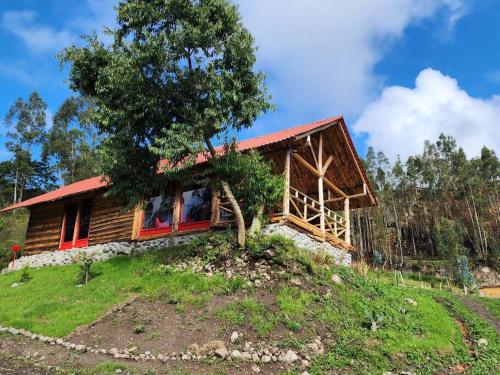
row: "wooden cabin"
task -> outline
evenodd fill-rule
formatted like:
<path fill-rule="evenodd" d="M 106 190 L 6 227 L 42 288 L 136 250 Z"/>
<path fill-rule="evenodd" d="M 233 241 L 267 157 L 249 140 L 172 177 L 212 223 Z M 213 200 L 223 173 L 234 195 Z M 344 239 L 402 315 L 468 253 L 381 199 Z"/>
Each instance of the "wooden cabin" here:
<path fill-rule="evenodd" d="M 204 231 L 229 225 L 232 220 L 231 206 L 220 194 L 205 187 L 181 186 L 168 186 L 157 196 L 147 198 L 144 205 L 131 210 L 123 210 L 117 201 L 104 195 L 110 183 L 101 175 L 75 183 L 5 208 L 0 211 L 5 212 L 25 207 L 31 210 L 24 248 L 24 254 L 29 255 L 50 251 L 84 247 L 111 242 L 124 241 L 140 241 L 192 232 Z M 376 200 L 363 166 L 356 152 L 343 118 L 340 116 L 290 128 L 239 142 L 238 147 L 240 151 L 255 149 L 274 163 L 275 173 L 285 173 L 285 194 L 282 202 L 276 202 L 276 207 L 270 217 L 271 221 L 293 226 L 315 238 L 346 250 L 354 251 L 350 237 L 350 209 L 376 205 Z M 199 156 L 197 168 L 203 168 L 204 158 Z"/>

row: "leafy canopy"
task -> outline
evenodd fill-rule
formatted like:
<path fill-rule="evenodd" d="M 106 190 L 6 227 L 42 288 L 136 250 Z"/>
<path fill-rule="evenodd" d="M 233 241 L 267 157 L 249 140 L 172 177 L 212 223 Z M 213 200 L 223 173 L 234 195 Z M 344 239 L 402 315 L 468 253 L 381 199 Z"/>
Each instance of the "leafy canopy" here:
<path fill-rule="evenodd" d="M 255 54 L 254 40 L 242 23 L 237 7 L 228 0 L 129 0 L 120 2 L 117 7 L 117 28 L 107 31 L 114 41 L 108 46 L 94 35 L 86 37 L 87 45 L 81 48 L 73 46 L 62 52 L 60 61 L 70 64 L 70 87 L 85 97 L 91 97 L 97 105 L 93 120 L 101 132 L 107 136 L 103 143 L 104 152 L 103 171 L 114 182 L 113 193 L 130 202 L 152 191 L 162 182 L 157 174 L 158 162 L 164 158 L 169 160 L 168 168 L 175 172 L 193 163 L 199 152 L 205 151 L 214 137 L 226 137 L 230 132 L 251 126 L 256 117 L 270 107 L 262 73 L 254 72 Z"/>

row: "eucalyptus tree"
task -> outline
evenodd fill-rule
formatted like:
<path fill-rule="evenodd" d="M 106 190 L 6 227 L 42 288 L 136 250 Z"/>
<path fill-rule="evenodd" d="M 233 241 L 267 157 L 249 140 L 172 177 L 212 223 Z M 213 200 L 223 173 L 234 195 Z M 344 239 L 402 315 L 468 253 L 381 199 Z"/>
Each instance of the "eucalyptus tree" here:
<path fill-rule="evenodd" d="M 12 199 L 14 203 L 23 199 L 23 194 L 26 186 L 36 171 L 35 170 L 33 160 L 33 149 L 38 146 L 44 143 L 46 138 L 46 112 L 47 106 L 38 93 L 33 92 L 26 102 L 23 98 L 18 98 L 8 111 L 4 119 L 4 126 L 8 129 L 7 136 L 8 140 L 5 144 L 7 149 L 12 155 L 12 161 L 15 172 L 13 194 Z"/>
<path fill-rule="evenodd" d="M 269 99 L 264 83 L 264 76 L 254 70 L 255 58 L 254 38 L 243 25 L 237 6 L 227 0 L 126 0 L 117 5 L 116 28 L 106 31 L 113 41 L 107 44 L 95 35 L 87 36 L 85 47 L 73 46 L 64 50 L 60 57 L 62 62 L 70 65 L 70 86 L 82 96 L 93 100 L 97 106 L 92 119 L 106 137 L 103 143 L 103 172 L 113 180 L 112 193 L 130 204 L 137 202 L 144 193 L 150 192 L 160 185 L 164 177 L 157 174 L 159 159 L 166 159 L 165 172 L 173 179 L 183 169 L 194 164 L 198 154 L 203 153 L 210 159 L 219 156 L 213 144 L 216 137 L 227 143 L 229 134 L 251 126 L 256 117 L 270 108 Z M 233 207 L 238 227 L 238 241 L 243 246 L 245 239 L 245 226 L 242 212 L 229 184 L 222 179 L 221 184 Z"/>
<path fill-rule="evenodd" d="M 48 133 L 47 140 L 43 147 L 42 160 L 54 165 L 55 169 L 59 172 L 59 176 L 62 181 L 67 184 L 86 178 L 94 176 L 98 173 L 98 160 L 97 149 L 99 138 L 96 133 L 94 125 L 91 121 L 91 116 L 93 108 L 91 103 L 79 97 L 70 97 L 63 102 L 53 119 L 53 124 Z"/>

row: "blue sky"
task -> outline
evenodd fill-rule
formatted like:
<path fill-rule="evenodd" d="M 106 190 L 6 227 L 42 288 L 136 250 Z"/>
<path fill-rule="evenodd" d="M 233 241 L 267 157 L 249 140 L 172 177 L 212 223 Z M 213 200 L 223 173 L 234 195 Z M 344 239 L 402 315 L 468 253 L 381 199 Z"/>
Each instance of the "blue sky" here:
<path fill-rule="evenodd" d="M 252 128 L 240 135 L 245 138 L 338 114 L 344 115 L 360 155 L 364 155 L 368 143 L 384 151 L 393 160 L 399 153 L 403 158 L 421 150 L 424 139 L 435 139 L 440 132 L 454 135 L 470 156 L 477 155 L 483 143 L 500 152 L 500 46 L 500 3 L 495 0 L 356 0 L 240 0 L 240 6 L 244 22 L 255 36 L 258 49 L 258 68 L 267 74 L 267 82 L 277 110 L 261 117 Z M 112 25 L 114 1 L 98 0 L 1 0 L 0 8 L 0 117 L 4 116 L 11 104 L 19 97 L 25 98 L 36 89 L 48 103 L 49 117 L 71 93 L 64 82 L 66 71 L 60 71 L 56 57 L 59 50 L 73 42 L 78 43 L 80 35 L 96 30 L 100 33 L 103 25 Z M 3 145 L 5 129 L 0 130 L 0 160 L 9 157 Z"/>

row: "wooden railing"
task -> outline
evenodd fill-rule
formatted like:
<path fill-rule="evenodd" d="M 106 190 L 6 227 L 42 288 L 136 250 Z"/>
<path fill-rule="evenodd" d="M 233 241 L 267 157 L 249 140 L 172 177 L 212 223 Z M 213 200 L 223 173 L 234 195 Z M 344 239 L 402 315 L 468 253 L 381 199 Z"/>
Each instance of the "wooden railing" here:
<path fill-rule="evenodd" d="M 290 205 L 290 214 L 296 216 L 299 220 L 303 222 L 305 229 L 310 229 L 317 235 L 323 235 L 321 224 L 321 217 L 322 213 L 321 208 L 321 204 L 316 200 L 312 198 L 292 187 L 290 187 L 289 199 Z M 326 207 L 323 208 L 324 216 L 325 236 L 330 235 L 340 239 L 345 240 L 346 228 L 346 221 L 344 217 Z"/>

